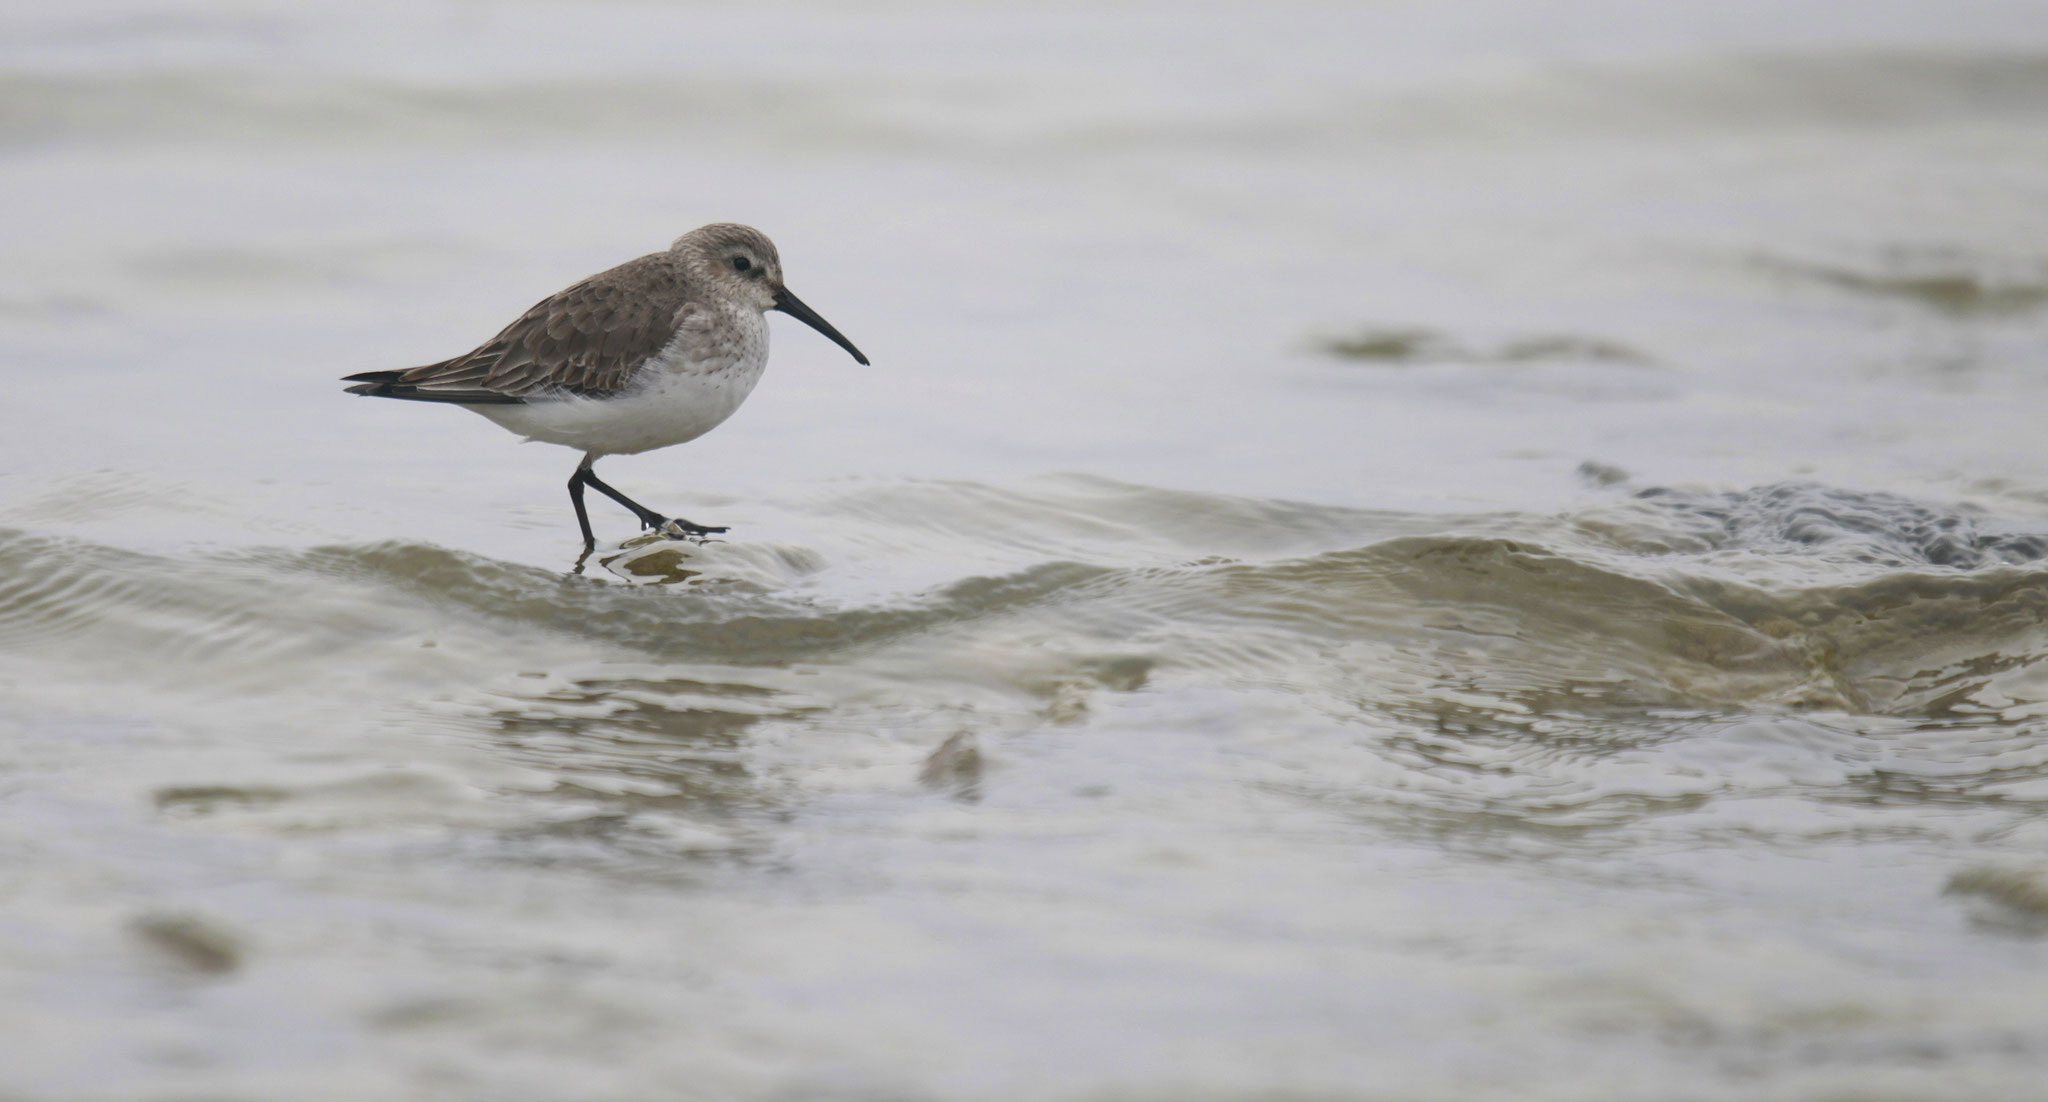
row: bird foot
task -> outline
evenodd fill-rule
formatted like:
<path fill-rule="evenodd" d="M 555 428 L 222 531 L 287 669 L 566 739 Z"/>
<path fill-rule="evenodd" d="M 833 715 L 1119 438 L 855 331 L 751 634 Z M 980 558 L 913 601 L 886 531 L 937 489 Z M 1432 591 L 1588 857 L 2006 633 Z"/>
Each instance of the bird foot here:
<path fill-rule="evenodd" d="M 727 532 L 729 528 L 699 525 L 679 518 L 671 519 L 655 517 L 647 526 L 659 534 L 675 539 L 695 539 L 701 541 L 706 537 Z"/>

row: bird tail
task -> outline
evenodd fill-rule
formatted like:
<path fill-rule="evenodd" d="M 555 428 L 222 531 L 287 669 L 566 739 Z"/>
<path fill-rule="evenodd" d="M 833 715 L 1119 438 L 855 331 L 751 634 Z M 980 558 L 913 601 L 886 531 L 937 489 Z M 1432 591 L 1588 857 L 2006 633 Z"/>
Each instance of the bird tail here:
<path fill-rule="evenodd" d="M 344 377 L 343 381 L 359 384 L 344 389 L 351 394 L 409 400 L 459 404 L 525 404 L 525 398 L 483 389 L 430 388 L 403 381 L 406 370 L 380 370 L 360 373 Z"/>

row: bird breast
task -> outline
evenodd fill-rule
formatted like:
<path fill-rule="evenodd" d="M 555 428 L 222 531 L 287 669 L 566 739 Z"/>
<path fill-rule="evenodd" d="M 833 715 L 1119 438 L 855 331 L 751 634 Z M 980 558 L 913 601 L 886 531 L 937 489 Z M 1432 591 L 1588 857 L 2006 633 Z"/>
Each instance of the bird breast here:
<path fill-rule="evenodd" d="M 675 334 L 653 358 L 641 373 L 652 371 L 714 375 L 743 374 L 757 380 L 767 359 L 769 331 L 764 313 L 735 302 L 690 304 L 677 311 Z"/>

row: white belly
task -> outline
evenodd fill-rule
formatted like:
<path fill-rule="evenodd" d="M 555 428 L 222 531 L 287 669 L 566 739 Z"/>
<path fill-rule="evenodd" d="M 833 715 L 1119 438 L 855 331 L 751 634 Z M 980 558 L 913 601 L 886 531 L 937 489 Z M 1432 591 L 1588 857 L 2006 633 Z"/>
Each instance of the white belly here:
<path fill-rule="evenodd" d="M 563 397 L 534 400 L 524 403 L 466 406 L 511 431 L 533 440 L 576 448 L 596 456 L 639 453 L 693 440 L 721 424 L 739 408 L 761 377 L 767 356 L 766 327 L 763 323 L 757 340 L 748 340 L 735 357 L 724 361 L 683 360 L 672 346 L 641 370 L 631 392 L 608 398 Z"/>

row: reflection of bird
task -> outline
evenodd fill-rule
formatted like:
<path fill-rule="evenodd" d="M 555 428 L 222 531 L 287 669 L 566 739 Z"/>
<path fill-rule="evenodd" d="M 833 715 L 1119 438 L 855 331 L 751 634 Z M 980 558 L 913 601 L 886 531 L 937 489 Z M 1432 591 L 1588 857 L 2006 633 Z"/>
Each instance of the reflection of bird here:
<path fill-rule="evenodd" d="M 869 360 L 838 331 L 785 288 L 778 253 L 766 235 L 741 224 L 713 224 L 688 232 L 664 252 L 644 256 L 588 278 L 539 303 L 489 341 L 462 356 L 412 369 L 375 371 L 346 376 L 352 394 L 460 404 L 529 439 L 578 448 L 586 454 L 567 484 L 588 553 L 596 545 L 582 497 L 587 484 L 634 512 L 644 527 L 693 536 L 726 531 L 660 516 L 596 478 L 592 466 L 601 456 L 642 452 L 693 440 L 725 421 L 747 397 L 764 370 L 769 348 L 765 311 L 780 310 L 806 323 L 847 350 L 862 365 Z"/>

